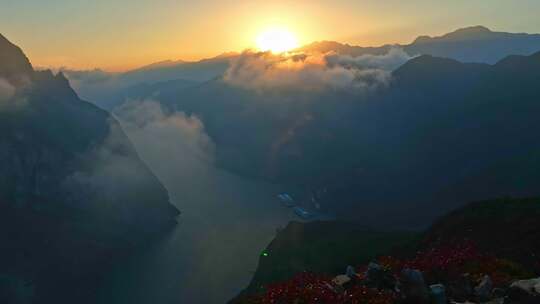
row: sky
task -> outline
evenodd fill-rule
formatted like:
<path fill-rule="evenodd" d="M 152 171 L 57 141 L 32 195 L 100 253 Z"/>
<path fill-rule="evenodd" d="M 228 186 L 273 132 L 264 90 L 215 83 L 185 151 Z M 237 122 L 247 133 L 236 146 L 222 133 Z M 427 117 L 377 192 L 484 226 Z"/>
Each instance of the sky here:
<path fill-rule="evenodd" d="M 200 0 L 196 1 L 170 0 L 0 0 L 0 32 L 23 49 L 36 67 L 66 67 L 80 69 L 100 68 L 112 71 L 121 71 L 164 60 L 194 60 L 215 56 L 227 51 L 239 51 L 254 47 L 257 36 L 268 28 L 276 27 L 285 28 L 296 36 L 300 44 L 306 44 L 314 41 L 331 40 L 367 46 L 380 45 L 386 43 L 408 43 L 420 35 L 438 35 L 471 25 L 483 25 L 495 30 L 514 32 L 540 33 L 540 0 L 458 0 L 448 1 L 426 0 L 340 0 L 280 1 Z"/>

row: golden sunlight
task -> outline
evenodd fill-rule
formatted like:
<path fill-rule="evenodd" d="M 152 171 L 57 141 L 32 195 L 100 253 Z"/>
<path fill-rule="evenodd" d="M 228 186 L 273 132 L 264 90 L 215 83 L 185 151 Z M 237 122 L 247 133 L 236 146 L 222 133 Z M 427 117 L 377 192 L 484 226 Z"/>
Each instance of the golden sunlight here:
<path fill-rule="evenodd" d="M 278 28 L 273 28 L 264 31 L 257 36 L 256 41 L 257 48 L 262 51 L 270 51 L 274 53 L 280 53 L 289 51 L 298 47 L 299 46 L 298 41 L 294 34 L 286 29 Z"/>

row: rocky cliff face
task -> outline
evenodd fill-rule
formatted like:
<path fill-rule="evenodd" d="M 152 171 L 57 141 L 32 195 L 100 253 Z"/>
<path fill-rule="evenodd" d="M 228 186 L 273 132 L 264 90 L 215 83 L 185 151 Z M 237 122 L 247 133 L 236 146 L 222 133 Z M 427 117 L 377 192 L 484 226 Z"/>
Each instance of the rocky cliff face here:
<path fill-rule="evenodd" d="M 56 75 L 49 71 L 35 71 L 20 49 L 0 35 L 0 164 L 0 268 L 0 302 L 46 302 L 53 298 L 58 303 L 74 301 L 71 297 L 91 290 L 95 280 L 83 281 L 99 276 L 99 270 L 114 257 L 174 223 L 179 212 L 170 204 L 167 191 L 141 160 L 116 121 L 106 112 L 78 98 L 61 72 Z M 30 287 L 20 289 L 17 282 Z"/>

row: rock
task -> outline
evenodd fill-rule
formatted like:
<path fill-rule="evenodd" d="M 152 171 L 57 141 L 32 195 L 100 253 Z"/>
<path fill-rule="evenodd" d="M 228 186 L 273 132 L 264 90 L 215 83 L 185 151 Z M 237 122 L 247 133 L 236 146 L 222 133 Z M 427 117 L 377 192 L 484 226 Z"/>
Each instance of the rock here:
<path fill-rule="evenodd" d="M 451 283 L 448 287 L 448 293 L 449 297 L 458 302 L 465 302 L 473 296 L 473 283 L 471 277 L 467 274 L 460 276 L 460 278 Z"/>
<path fill-rule="evenodd" d="M 523 280 L 519 280 L 517 281 L 512 283 L 510 287 L 513 288 L 517 288 L 527 292 L 527 293 L 534 294 L 539 294 L 539 293 L 536 288 L 540 283 L 540 278 L 536 278 L 536 279 Z"/>
<path fill-rule="evenodd" d="M 366 276 L 368 279 L 372 279 L 376 280 L 379 275 L 383 272 L 383 268 L 379 264 L 372 262 L 370 263 L 369 264 L 366 272 Z"/>
<path fill-rule="evenodd" d="M 366 278 L 369 284 L 372 285 L 379 286 L 382 281 L 384 277 L 384 271 L 382 267 L 379 264 L 371 262 L 368 266 L 366 273 Z"/>
<path fill-rule="evenodd" d="M 387 270 L 378 264 L 372 262 L 368 266 L 366 273 L 366 279 L 365 283 L 369 286 L 374 288 L 383 289 L 394 289 L 396 285 L 396 280 L 394 276 Z"/>
<path fill-rule="evenodd" d="M 432 299 L 432 303 L 437 304 L 445 304 L 447 303 L 445 286 L 441 284 L 435 284 L 430 286 L 430 290 Z"/>
<path fill-rule="evenodd" d="M 353 267 L 349 265 L 348 267 L 347 265 L 346 271 L 347 272 L 345 272 L 348 277 L 352 279 L 353 278 L 357 277 L 357 274 L 354 268 L 355 267 Z"/>
<path fill-rule="evenodd" d="M 349 276 L 345 275 L 339 275 L 332 279 L 332 281 L 335 285 L 342 286 L 351 281 L 351 278 Z"/>
<path fill-rule="evenodd" d="M 536 294 L 526 290 L 527 289 L 523 289 L 523 286 L 519 287 L 518 286 L 519 284 L 516 285 L 512 284 L 514 286 L 511 286 L 507 293 L 508 302 L 506 303 L 513 304 L 535 304 L 540 303 L 540 296 L 536 295 Z"/>
<path fill-rule="evenodd" d="M 474 288 L 474 293 L 477 298 L 482 301 L 490 299 L 493 287 L 493 284 L 491 278 L 487 275 L 485 275 L 482 279 L 480 283 Z"/>
<path fill-rule="evenodd" d="M 537 283 L 534 287 L 534 291 L 538 294 L 540 294 L 540 283 Z"/>
<path fill-rule="evenodd" d="M 418 304 L 429 303 L 429 293 L 427 288 L 422 274 L 419 270 L 409 269 L 404 269 L 401 274 L 401 289 L 405 298 L 405 303 L 413 303 Z"/>
<path fill-rule="evenodd" d="M 506 295 L 506 290 L 502 288 L 494 288 L 492 291 L 492 296 L 495 298 L 504 298 Z"/>

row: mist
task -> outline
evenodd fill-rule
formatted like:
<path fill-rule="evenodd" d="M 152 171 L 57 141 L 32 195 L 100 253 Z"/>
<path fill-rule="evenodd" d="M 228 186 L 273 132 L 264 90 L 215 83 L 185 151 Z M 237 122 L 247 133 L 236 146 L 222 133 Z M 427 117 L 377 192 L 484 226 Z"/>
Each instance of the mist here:
<path fill-rule="evenodd" d="M 124 263 L 119 264 L 108 281 L 101 297 L 103 303 L 223 303 L 235 296 L 251 279 L 261 252 L 274 236 L 277 228 L 285 226 L 293 217 L 291 210 L 280 206 L 274 196 L 281 190 L 279 186 L 244 179 L 216 168 L 214 164 L 215 152 L 214 144 L 206 133 L 204 125 L 199 118 L 182 113 L 165 111 L 157 102 L 150 100 L 129 102 L 115 110 L 115 114 L 140 155 L 168 190 L 172 203 L 182 211 L 177 228 L 160 242 L 133 256 Z"/>
<path fill-rule="evenodd" d="M 27 99 L 23 97 L 16 97 L 17 89 L 9 80 L 0 77 L 0 112 L 7 111 L 12 111 L 19 110 L 24 107 L 27 103 Z"/>
<path fill-rule="evenodd" d="M 0 102 L 5 102 L 11 98 L 12 98 L 15 93 L 15 87 L 12 85 L 6 80 L 2 78 L 0 78 Z"/>
<path fill-rule="evenodd" d="M 246 51 L 232 61 L 231 67 L 225 72 L 224 79 L 229 84 L 245 88 L 259 90 L 267 90 L 284 88 L 303 90 L 348 89 L 359 91 L 373 90 L 382 87 L 388 86 L 391 80 L 391 71 L 412 58 L 401 49 L 393 48 L 387 54 L 379 55 L 365 55 L 354 57 L 347 55 L 340 55 L 334 52 L 324 54 L 318 53 L 274 54 L 267 52 L 260 52 Z"/>

